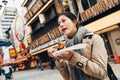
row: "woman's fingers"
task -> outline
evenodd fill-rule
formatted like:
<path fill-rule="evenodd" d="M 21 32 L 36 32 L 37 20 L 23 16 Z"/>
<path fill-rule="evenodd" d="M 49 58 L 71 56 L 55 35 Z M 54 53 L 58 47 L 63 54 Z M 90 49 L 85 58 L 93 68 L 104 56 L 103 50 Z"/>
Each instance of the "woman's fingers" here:
<path fill-rule="evenodd" d="M 69 50 L 65 52 L 61 53 L 57 52 L 57 49 L 55 48 L 49 48 L 48 53 L 48 54 L 50 57 L 54 57 L 60 60 L 61 59 L 66 60 L 70 60 L 70 59 L 74 53 L 77 53 L 75 51 L 71 50 Z"/>
<path fill-rule="evenodd" d="M 49 48 L 47 52 L 49 53 L 47 54 L 51 57 L 54 57 L 54 52 L 57 51 L 55 48 Z"/>
<path fill-rule="evenodd" d="M 59 53 L 56 57 L 60 59 L 69 60 L 74 53 L 71 51 L 67 51 L 67 52 L 60 54 Z"/>

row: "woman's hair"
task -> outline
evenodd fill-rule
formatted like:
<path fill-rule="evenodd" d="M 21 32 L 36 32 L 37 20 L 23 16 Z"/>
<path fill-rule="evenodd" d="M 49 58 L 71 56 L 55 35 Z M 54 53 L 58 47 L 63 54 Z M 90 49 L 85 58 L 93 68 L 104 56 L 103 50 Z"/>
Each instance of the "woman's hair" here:
<path fill-rule="evenodd" d="M 73 22 L 73 20 L 77 20 L 75 15 L 69 12 L 66 12 L 58 14 L 58 18 L 62 15 L 64 15 L 71 19 Z"/>
<path fill-rule="evenodd" d="M 77 22 L 77 19 L 75 15 L 73 13 L 69 12 L 66 12 L 58 14 L 58 16 L 57 20 L 58 22 L 58 18 L 63 15 L 64 15 L 69 18 L 73 21 L 76 20 Z M 79 21 L 78 21 L 76 25 L 77 28 L 80 26 Z"/>

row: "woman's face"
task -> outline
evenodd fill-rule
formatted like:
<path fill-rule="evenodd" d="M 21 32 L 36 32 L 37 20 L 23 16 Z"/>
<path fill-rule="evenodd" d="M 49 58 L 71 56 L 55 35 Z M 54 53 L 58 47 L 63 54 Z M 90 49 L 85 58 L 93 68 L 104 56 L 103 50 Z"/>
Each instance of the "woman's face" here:
<path fill-rule="evenodd" d="M 58 19 L 59 28 L 61 32 L 65 35 L 70 36 L 68 37 L 73 37 L 77 31 L 76 25 L 76 21 L 74 20 L 73 22 L 71 19 L 64 15 L 61 15 Z"/>

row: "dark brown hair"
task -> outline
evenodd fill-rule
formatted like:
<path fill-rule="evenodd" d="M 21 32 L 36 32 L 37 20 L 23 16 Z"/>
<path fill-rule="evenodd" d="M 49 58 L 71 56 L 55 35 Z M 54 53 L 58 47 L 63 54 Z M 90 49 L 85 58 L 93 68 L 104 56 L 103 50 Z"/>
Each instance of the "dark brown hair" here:
<path fill-rule="evenodd" d="M 57 22 L 58 20 L 58 18 L 63 15 L 64 15 L 69 18 L 73 21 L 76 20 L 77 22 L 77 19 L 75 15 L 73 13 L 69 12 L 66 12 L 62 13 L 58 14 Z M 76 25 L 77 28 L 80 26 L 79 21 L 78 21 Z M 58 22 L 56 23 L 58 24 Z"/>

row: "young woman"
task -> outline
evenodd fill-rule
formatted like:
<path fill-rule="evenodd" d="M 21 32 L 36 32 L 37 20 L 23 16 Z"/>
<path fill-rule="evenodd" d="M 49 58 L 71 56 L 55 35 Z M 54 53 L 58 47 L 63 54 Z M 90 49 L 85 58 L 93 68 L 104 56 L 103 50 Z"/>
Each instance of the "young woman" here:
<path fill-rule="evenodd" d="M 86 36 L 90 34 L 91 36 L 91 32 L 84 28 L 85 27 L 79 26 L 78 21 L 77 21 L 75 16 L 71 13 L 67 12 L 59 15 L 58 20 L 58 25 L 60 30 L 63 34 L 67 36 L 65 47 L 69 47 L 77 44 L 84 43 L 86 44 L 86 48 L 84 49 L 73 50 L 69 50 L 65 52 L 62 54 L 57 54 L 57 56 L 54 56 L 56 49 L 54 48 L 48 50 L 49 57 L 50 56 L 56 58 L 57 62 L 56 61 L 56 65 L 61 74 L 64 78 L 66 80 L 110 80 L 107 77 L 107 57 L 108 59 L 107 53 L 105 48 L 103 39 L 98 35 L 94 34 L 92 37 L 92 39 L 88 39 Z"/>

